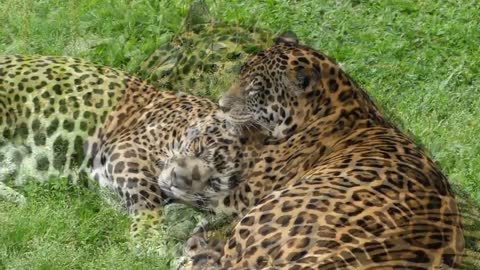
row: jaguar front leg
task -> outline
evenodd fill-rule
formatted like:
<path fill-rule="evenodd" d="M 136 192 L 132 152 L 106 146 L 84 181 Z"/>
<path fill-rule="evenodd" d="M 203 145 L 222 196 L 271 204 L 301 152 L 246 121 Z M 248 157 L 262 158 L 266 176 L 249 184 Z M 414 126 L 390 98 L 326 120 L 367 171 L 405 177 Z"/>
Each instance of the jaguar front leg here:
<path fill-rule="evenodd" d="M 105 180 L 101 176 L 99 180 L 102 186 L 109 186 L 116 191 L 127 210 L 132 222 L 130 229 L 130 236 L 135 247 L 140 249 L 149 251 L 160 235 L 160 228 L 162 217 L 162 208 L 166 203 L 168 198 L 161 190 L 155 180 L 155 176 L 159 173 L 153 166 L 149 166 L 145 164 L 141 165 L 140 160 L 123 160 L 115 163 L 111 166 L 107 165 L 105 172 Z M 101 175 L 100 169 L 98 174 Z"/>
<path fill-rule="evenodd" d="M 212 197 L 217 197 L 224 196 L 238 184 L 238 174 L 230 175 L 220 174 L 209 164 L 203 160 L 195 157 L 185 156 L 172 158 L 167 162 L 163 164 L 162 171 L 158 178 L 158 182 L 161 188 L 168 196 L 201 209 L 212 209 L 209 204 Z M 222 214 L 218 214 L 209 219 L 205 219 L 197 225 L 191 236 L 187 241 L 184 247 L 183 256 L 177 261 L 179 269 L 217 269 L 223 254 L 223 249 L 225 244 L 225 240 L 230 233 L 230 231 L 235 224 L 230 216 Z"/>
<path fill-rule="evenodd" d="M 128 178 L 124 186 L 124 196 L 127 200 L 133 220 L 131 231 L 134 242 L 138 244 L 147 243 L 149 247 L 155 245 L 151 245 L 152 241 L 159 240 L 160 231 L 163 217 L 162 210 L 167 201 L 178 199 L 173 193 L 183 192 L 191 194 L 201 201 L 203 197 L 200 194 L 209 186 L 213 184 L 211 180 L 214 170 L 203 160 L 195 157 L 185 156 L 177 156 L 167 160 L 155 163 L 155 171 L 131 169 L 127 171 Z M 137 173 L 134 178 L 130 175 L 132 171 Z M 166 186 L 170 187 L 167 189 L 163 188 Z M 132 165 L 132 163 L 125 163 Z"/>
<path fill-rule="evenodd" d="M 219 232 L 214 224 L 206 219 L 203 219 L 194 230 L 191 236 L 187 241 L 184 247 L 183 254 L 178 267 L 178 270 L 192 270 L 215 269 L 219 269 L 220 265 L 220 260 L 223 255 L 223 249 L 225 245 L 225 235 L 219 237 Z"/>
<path fill-rule="evenodd" d="M 151 243 L 156 241 L 160 236 L 160 225 L 162 221 L 162 208 L 159 206 L 151 208 L 143 206 L 138 206 L 133 209 L 131 214 L 132 223 L 130 227 L 130 236 L 133 242 L 137 248 L 143 247 L 149 249 L 152 247 Z"/>

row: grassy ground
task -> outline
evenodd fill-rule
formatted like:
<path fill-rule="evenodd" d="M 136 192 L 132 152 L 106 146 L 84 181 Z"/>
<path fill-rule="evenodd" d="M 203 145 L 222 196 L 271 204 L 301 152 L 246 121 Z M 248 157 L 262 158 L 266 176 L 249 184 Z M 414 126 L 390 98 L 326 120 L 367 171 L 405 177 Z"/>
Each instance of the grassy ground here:
<path fill-rule="evenodd" d="M 145 269 L 155 265 L 166 265 L 165 259 L 151 255 L 145 255 L 137 256 L 129 250 L 128 231 L 129 219 L 111 207 L 107 206 L 98 194 L 87 189 L 57 181 L 49 184 L 35 184 L 27 185 L 22 191 L 29 197 L 29 203 L 21 208 L 4 202 L 0 202 L 0 223 L 2 229 L 0 233 L 0 269 Z"/>
<path fill-rule="evenodd" d="M 234 0 L 210 2 L 212 9 L 219 19 L 264 27 L 275 31 L 292 30 L 306 43 L 324 51 L 338 60 L 350 74 L 362 84 L 402 127 L 420 140 L 442 166 L 453 183 L 457 183 L 478 202 L 480 202 L 480 142 L 476 139 L 480 131 L 480 50 L 478 44 L 480 40 L 480 2 L 473 0 L 455 1 L 434 0 L 416 1 L 273 1 Z M 0 2 L 0 53 L 48 54 L 77 56 L 135 72 L 140 63 L 159 45 L 181 30 L 181 20 L 190 1 L 126 0 L 9 0 Z M 162 267 L 168 259 L 149 256 L 134 256 L 128 251 L 125 238 L 128 225 L 127 218 L 99 202 L 97 195 L 83 188 L 64 187 L 55 189 L 55 185 L 33 185 L 26 193 L 32 203 L 22 208 L 0 203 L 0 268 L 21 269 L 110 268 L 124 269 Z"/>

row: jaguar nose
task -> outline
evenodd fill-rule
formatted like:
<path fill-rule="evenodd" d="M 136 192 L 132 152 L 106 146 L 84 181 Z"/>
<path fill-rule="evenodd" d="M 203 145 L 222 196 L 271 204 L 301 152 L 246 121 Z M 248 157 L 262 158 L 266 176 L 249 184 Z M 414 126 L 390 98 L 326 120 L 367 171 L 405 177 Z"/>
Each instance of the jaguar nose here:
<path fill-rule="evenodd" d="M 220 108 L 223 112 L 227 113 L 229 110 L 229 108 L 227 107 L 220 106 Z"/>
<path fill-rule="evenodd" d="M 227 106 L 226 102 L 224 97 L 223 97 L 219 99 L 219 106 L 222 111 L 226 113 L 227 112 L 230 110 L 229 106 Z"/>

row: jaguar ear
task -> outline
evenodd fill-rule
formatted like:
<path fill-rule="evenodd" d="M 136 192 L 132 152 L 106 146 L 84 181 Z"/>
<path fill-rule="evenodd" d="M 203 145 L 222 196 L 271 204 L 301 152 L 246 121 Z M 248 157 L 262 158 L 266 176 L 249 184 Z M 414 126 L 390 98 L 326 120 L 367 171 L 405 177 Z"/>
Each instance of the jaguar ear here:
<path fill-rule="evenodd" d="M 194 0 L 191 4 L 187 12 L 186 16 L 184 20 L 184 27 L 186 31 L 192 31 L 197 32 L 201 30 L 205 25 L 213 22 L 214 20 L 209 10 L 209 8 L 205 0 Z"/>
<path fill-rule="evenodd" d="M 294 45 L 298 45 L 299 43 L 298 37 L 297 36 L 294 32 L 290 31 L 285 31 L 287 32 L 284 32 L 280 35 L 274 39 L 274 41 L 276 45 L 281 44 Z"/>

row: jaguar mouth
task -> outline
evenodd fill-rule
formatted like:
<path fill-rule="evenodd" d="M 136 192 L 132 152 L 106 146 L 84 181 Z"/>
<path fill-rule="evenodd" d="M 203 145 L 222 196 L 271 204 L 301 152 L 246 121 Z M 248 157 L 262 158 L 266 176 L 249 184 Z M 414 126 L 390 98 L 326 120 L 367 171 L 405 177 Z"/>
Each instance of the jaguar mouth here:
<path fill-rule="evenodd" d="M 243 135 L 252 131 L 258 131 L 264 128 L 264 125 L 257 120 L 254 113 L 250 111 L 248 107 L 243 100 L 236 99 L 236 98 L 231 96 L 227 96 L 219 99 L 219 104 L 223 117 L 223 118 L 230 130 L 237 134 Z"/>
<path fill-rule="evenodd" d="M 246 124 L 253 121 L 251 120 L 253 120 L 251 115 L 247 114 L 237 115 L 239 114 L 230 114 L 232 113 L 228 114 L 227 113 L 226 120 L 232 124 L 237 125 L 241 125 Z"/>
<path fill-rule="evenodd" d="M 256 134 L 268 134 L 271 130 L 266 124 L 262 124 L 262 122 L 258 121 L 251 115 L 233 115 L 229 114 L 231 115 L 226 115 L 225 120 L 227 124 L 228 129 L 235 134 L 242 136 L 250 136 Z"/>
<path fill-rule="evenodd" d="M 253 116 L 249 114 L 244 113 L 240 113 L 230 112 L 225 114 L 225 120 L 229 126 L 233 127 L 236 129 L 243 129 L 244 127 L 248 127 L 252 125 L 254 122 Z"/>
<path fill-rule="evenodd" d="M 231 110 L 227 112 L 223 111 L 218 111 L 216 115 L 217 117 L 227 124 L 227 126 L 239 126 L 248 125 L 248 123 L 253 122 L 253 117 L 254 116 L 249 113 L 247 113 L 243 110 Z"/>

